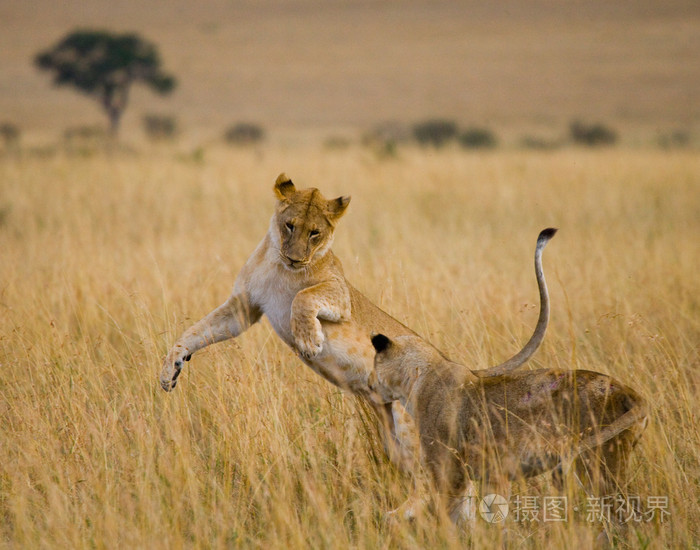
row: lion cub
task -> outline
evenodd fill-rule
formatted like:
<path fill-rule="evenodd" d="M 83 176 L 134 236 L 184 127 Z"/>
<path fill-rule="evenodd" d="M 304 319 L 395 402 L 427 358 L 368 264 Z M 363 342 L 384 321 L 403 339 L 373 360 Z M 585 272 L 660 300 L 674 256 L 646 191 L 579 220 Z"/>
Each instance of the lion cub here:
<path fill-rule="evenodd" d="M 422 463 L 450 517 L 456 521 L 470 481 L 475 480 L 492 487 L 518 478 L 535 476 L 555 469 L 566 471 L 574 461 L 578 472 L 596 490 L 616 490 L 625 473 L 629 452 L 639 437 L 646 422 L 646 407 L 643 399 L 632 389 L 603 374 L 585 370 L 568 371 L 551 369 L 513 372 L 500 376 L 480 378 L 463 365 L 451 361 L 423 340 L 407 334 L 393 338 L 378 333 L 371 339 L 376 352 L 373 372 L 368 383 L 381 404 L 399 400 L 414 419 L 419 432 Z"/>

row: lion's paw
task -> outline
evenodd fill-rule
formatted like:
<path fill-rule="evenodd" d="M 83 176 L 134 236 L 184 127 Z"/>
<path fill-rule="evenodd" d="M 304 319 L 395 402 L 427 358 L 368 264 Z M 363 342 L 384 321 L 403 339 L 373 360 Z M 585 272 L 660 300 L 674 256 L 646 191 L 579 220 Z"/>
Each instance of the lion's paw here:
<path fill-rule="evenodd" d="M 170 391 L 176 387 L 177 379 L 181 372 L 184 362 L 190 360 L 191 356 L 188 352 L 176 346 L 169 353 L 164 362 L 160 377 L 161 387 L 166 391 Z"/>
<path fill-rule="evenodd" d="M 299 354 L 303 359 L 310 360 L 316 357 L 322 351 L 324 342 L 324 335 L 319 321 L 314 318 L 311 324 L 292 322 L 292 331 L 296 348 Z"/>

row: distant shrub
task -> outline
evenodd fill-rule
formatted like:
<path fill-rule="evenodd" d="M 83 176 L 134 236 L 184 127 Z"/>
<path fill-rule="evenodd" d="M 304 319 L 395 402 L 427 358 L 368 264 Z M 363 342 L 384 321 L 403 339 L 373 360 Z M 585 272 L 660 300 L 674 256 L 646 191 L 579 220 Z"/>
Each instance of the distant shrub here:
<path fill-rule="evenodd" d="M 477 149 L 480 148 L 493 148 L 497 146 L 498 141 L 494 133 L 490 130 L 486 128 L 469 128 L 461 133 L 458 137 L 459 143 L 465 148 Z"/>
<path fill-rule="evenodd" d="M 455 139 L 458 132 L 458 125 L 452 121 L 444 119 L 435 119 L 418 123 L 413 126 L 413 136 L 420 145 L 427 146 L 440 147 Z"/>
<path fill-rule="evenodd" d="M 224 135 L 224 138 L 227 143 L 234 145 L 248 145 L 261 142 L 265 136 L 265 132 L 259 125 L 251 123 L 237 123 L 227 129 Z"/>
<path fill-rule="evenodd" d="M 8 122 L 0 123 L 0 138 L 6 148 L 16 147 L 18 145 L 20 137 L 20 132 L 19 128 L 15 124 Z"/>
<path fill-rule="evenodd" d="M 407 142 L 411 139 L 412 135 L 411 129 L 405 125 L 398 122 L 391 121 L 378 124 L 364 134 L 362 141 L 365 146 L 383 147 L 387 144 L 391 144 L 395 145 Z"/>
<path fill-rule="evenodd" d="M 177 134 L 178 130 L 175 116 L 154 114 L 148 114 L 143 117 L 143 126 L 147 136 L 153 140 L 165 140 L 174 138 Z"/>
<path fill-rule="evenodd" d="M 390 121 L 381 123 L 375 126 L 363 135 L 362 140 L 363 145 L 370 148 L 381 158 L 394 158 L 398 156 L 398 145 L 409 142 L 413 136 L 412 129 L 408 126 L 399 122 Z"/>
<path fill-rule="evenodd" d="M 691 137 L 690 133 L 684 130 L 676 130 L 668 134 L 663 135 L 658 138 L 658 145 L 665 149 L 683 148 L 688 147 L 691 143 Z"/>
<path fill-rule="evenodd" d="M 599 123 L 589 124 L 579 121 L 573 121 L 570 126 L 570 137 L 575 144 L 591 146 L 613 145 L 617 140 L 617 133 L 609 127 Z"/>

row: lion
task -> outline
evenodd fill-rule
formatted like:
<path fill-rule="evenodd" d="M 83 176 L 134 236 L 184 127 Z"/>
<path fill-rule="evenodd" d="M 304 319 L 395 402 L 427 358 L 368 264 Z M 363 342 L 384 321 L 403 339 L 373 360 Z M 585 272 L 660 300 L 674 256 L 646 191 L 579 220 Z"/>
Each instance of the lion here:
<path fill-rule="evenodd" d="M 160 378 L 161 385 L 167 392 L 174 388 L 183 366 L 195 352 L 209 345 L 237 336 L 266 315 L 278 336 L 314 371 L 333 384 L 363 399 L 377 415 L 380 435 L 391 460 L 401 469 L 407 469 L 415 458 L 418 446 L 411 420 L 398 402 L 378 405 L 369 397 L 368 378 L 373 369 L 374 351 L 370 341 L 371 334 L 380 332 L 394 338 L 408 335 L 419 338 L 413 331 L 375 305 L 345 279 L 341 263 L 331 250 L 336 225 L 347 209 L 351 197 L 343 196 L 327 201 L 316 188 L 297 190 L 290 178 L 281 173 L 274 185 L 277 204 L 267 233 L 240 271 L 228 300 L 185 331 L 174 344 L 165 358 Z M 549 300 L 541 264 L 542 249 L 552 235 L 546 234 L 539 239 L 534 257 L 540 297 L 540 316 L 531 339 L 521 352 L 492 370 L 479 371 L 479 375 L 501 374 L 516 369 L 529 358 L 542 340 L 548 322 Z"/>
<path fill-rule="evenodd" d="M 475 482 L 500 494 L 506 493 L 510 481 L 552 472 L 556 481 L 561 482 L 562 474 L 573 471 L 582 485 L 601 495 L 619 493 L 626 473 L 630 452 L 638 440 L 647 422 L 647 406 L 643 398 L 631 388 L 604 374 L 586 370 L 543 369 L 505 373 L 497 376 L 479 377 L 467 367 L 450 360 L 424 340 L 410 334 L 392 337 L 377 333 L 371 340 L 376 353 L 369 386 L 378 404 L 400 401 L 414 421 L 419 434 L 421 461 L 442 508 L 455 522 L 466 515 L 462 509 Z M 397 512 L 406 519 L 412 519 L 426 501 L 425 495 L 414 494 Z M 422 480 L 416 481 L 415 490 L 422 493 Z"/>

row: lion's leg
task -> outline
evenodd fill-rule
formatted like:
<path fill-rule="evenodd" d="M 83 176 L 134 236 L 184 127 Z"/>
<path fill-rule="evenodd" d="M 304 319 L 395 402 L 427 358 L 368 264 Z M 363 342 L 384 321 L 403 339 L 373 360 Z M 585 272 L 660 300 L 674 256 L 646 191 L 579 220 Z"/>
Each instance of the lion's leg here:
<path fill-rule="evenodd" d="M 348 320 L 351 315 L 351 306 L 349 292 L 346 285 L 342 282 L 333 280 L 311 286 L 299 291 L 292 302 L 290 323 L 295 346 L 303 358 L 309 360 L 314 358 L 320 354 L 323 348 L 324 338 L 321 320 L 335 322 Z"/>
<path fill-rule="evenodd" d="M 477 500 L 477 493 L 475 485 L 471 480 L 467 481 L 465 490 L 458 494 L 452 495 L 448 507 L 448 511 L 451 521 L 457 525 L 464 527 L 472 526 L 476 518 Z"/>
<path fill-rule="evenodd" d="M 603 548 L 611 548 L 611 541 L 616 538 L 625 539 L 628 535 L 627 518 L 640 517 L 641 511 L 634 498 L 629 498 L 625 482 L 629 460 L 634 439 L 631 429 L 611 439 L 598 448 L 587 451 L 578 456 L 573 467 L 577 477 L 590 498 L 601 499 L 601 512 L 599 517 L 601 529 L 596 539 L 597 546 Z"/>
<path fill-rule="evenodd" d="M 403 454 L 403 462 L 396 464 L 406 473 L 411 476 L 411 487 L 407 500 L 395 509 L 387 512 L 385 517 L 389 521 L 415 521 L 421 517 L 427 509 L 435 510 L 436 499 L 437 495 L 433 489 L 430 470 L 423 467 L 423 461 L 417 452 L 410 454 L 410 460 Z"/>
<path fill-rule="evenodd" d="M 461 460 L 457 460 L 446 447 L 439 445 L 431 445 L 419 452 L 418 449 L 410 455 L 412 460 L 409 473 L 412 477 L 412 488 L 407 500 L 396 509 L 387 514 L 387 520 L 415 520 L 428 509 L 435 513 L 443 513 L 456 525 L 466 527 L 473 523 L 476 516 L 477 494 L 476 487 L 463 467 Z M 419 446 L 419 439 L 415 443 Z"/>
<path fill-rule="evenodd" d="M 376 416 L 379 435 L 388 458 L 397 469 L 403 473 L 413 474 L 419 466 L 419 454 L 420 446 L 416 428 L 412 419 L 398 402 L 381 405 L 375 403 L 370 399 L 365 400 L 374 411 Z M 400 409 L 396 409 L 397 404 Z"/>
<path fill-rule="evenodd" d="M 637 402 L 625 411 L 619 410 L 608 411 L 612 417 L 618 416 L 615 420 L 605 427 L 600 427 L 581 442 L 570 458 L 565 461 L 573 459 L 577 467 L 577 473 L 586 479 L 592 491 L 600 495 L 624 492 L 624 480 L 631 451 L 637 442 L 645 428 L 648 420 L 646 408 L 642 402 Z"/>
<path fill-rule="evenodd" d="M 257 307 L 251 306 L 246 295 L 242 294 L 234 294 L 224 303 L 184 332 L 171 348 L 164 361 L 160 379 L 162 388 L 168 392 L 174 388 L 184 362 L 189 360 L 192 354 L 209 345 L 237 336 L 261 318 L 261 312 Z"/>
<path fill-rule="evenodd" d="M 582 484 L 584 489 L 591 492 L 595 497 L 604 499 L 612 508 L 609 513 L 603 515 L 603 530 L 597 538 L 598 543 L 607 548 L 613 536 L 625 538 L 627 530 L 627 518 L 638 516 L 641 512 L 638 501 L 627 494 L 627 473 L 631 452 L 638 441 L 647 424 L 646 409 L 642 403 L 638 403 L 609 425 L 582 442 L 581 447 L 588 448 L 576 457 L 573 465 L 577 478 Z M 599 443 L 597 447 L 592 446 Z"/>
<path fill-rule="evenodd" d="M 391 403 L 391 419 L 393 423 L 391 436 L 395 447 L 394 451 L 396 458 L 392 461 L 397 464 L 402 471 L 416 471 L 420 466 L 420 442 L 417 427 L 413 419 L 403 406 L 398 400 Z"/>
<path fill-rule="evenodd" d="M 600 496 L 622 494 L 626 494 L 627 484 L 627 473 L 632 450 L 639 438 L 643 424 L 639 424 L 617 435 L 599 447 L 582 453 L 576 460 L 576 471 L 579 476 L 593 493 Z"/>

